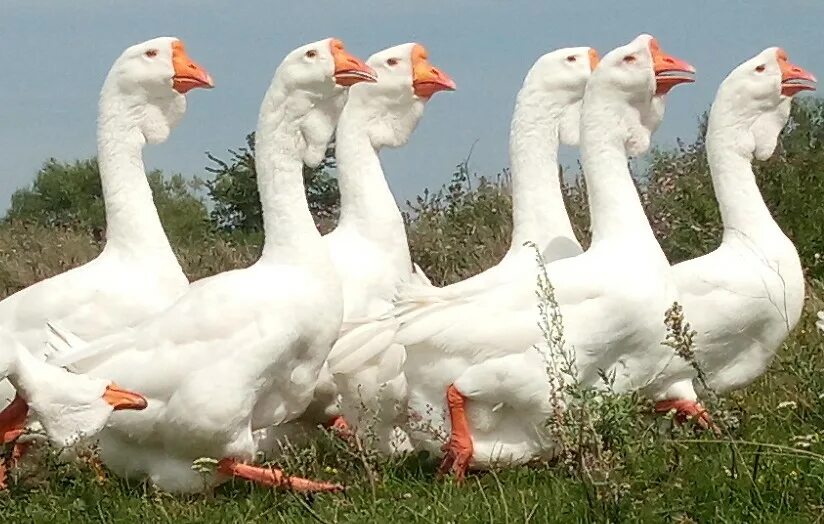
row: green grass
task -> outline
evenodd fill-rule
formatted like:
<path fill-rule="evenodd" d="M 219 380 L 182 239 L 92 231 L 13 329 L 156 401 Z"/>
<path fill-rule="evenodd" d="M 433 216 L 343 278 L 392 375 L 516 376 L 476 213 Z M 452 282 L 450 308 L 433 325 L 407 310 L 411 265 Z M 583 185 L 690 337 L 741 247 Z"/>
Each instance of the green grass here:
<path fill-rule="evenodd" d="M 238 483 L 223 486 L 210 496 L 174 497 L 112 479 L 99 487 L 90 473 L 77 476 L 64 475 L 33 488 L 14 487 L 0 499 L 0 515 L 4 522 L 265 522 L 269 521 L 374 522 L 546 522 L 584 520 L 711 521 L 741 521 L 800 522 L 813 520 L 821 513 L 824 465 L 819 461 L 791 457 L 761 449 L 759 471 L 752 477 L 756 449 L 742 449 L 737 459 L 728 444 L 661 444 L 656 452 L 634 459 L 633 471 L 627 471 L 619 498 L 587 498 L 588 486 L 556 469 L 542 467 L 522 468 L 471 476 L 463 487 L 432 477 L 432 463 L 414 457 L 385 471 L 373 492 L 366 478 L 339 474 L 353 483 L 344 496 L 318 496 L 312 499 L 261 489 Z"/>
<path fill-rule="evenodd" d="M 422 455 L 378 463 L 320 435 L 311 447 L 295 452 L 280 464 L 290 473 L 335 480 L 349 487 L 344 495 L 323 495 L 310 498 L 260 488 L 240 482 L 227 483 L 208 495 L 184 497 L 161 493 L 144 484 L 132 484 L 112 477 L 100 485 L 88 466 L 58 464 L 46 454 L 39 465 L 12 478 L 11 488 L 0 496 L 0 522 L 392 522 L 565 522 L 572 521 L 733 522 L 815 522 L 824 516 L 824 414 L 820 396 L 824 389 L 822 337 L 813 326 L 814 312 L 821 300 L 813 298 L 799 327 L 783 348 L 771 371 L 754 385 L 712 405 L 713 412 L 724 428 L 724 437 L 694 433 L 686 427 L 661 432 L 662 421 L 647 414 L 649 406 L 633 401 L 611 409 L 618 426 L 603 434 L 606 460 L 590 463 L 583 469 L 570 462 L 534 465 L 471 475 L 463 486 L 435 477 L 436 462 Z M 798 444 L 800 437 L 810 442 L 808 448 Z"/>

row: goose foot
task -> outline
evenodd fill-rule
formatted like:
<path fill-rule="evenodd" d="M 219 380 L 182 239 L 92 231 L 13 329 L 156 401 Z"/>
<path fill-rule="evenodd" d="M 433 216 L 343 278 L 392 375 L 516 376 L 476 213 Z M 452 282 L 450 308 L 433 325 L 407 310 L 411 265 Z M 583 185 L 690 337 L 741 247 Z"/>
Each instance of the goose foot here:
<path fill-rule="evenodd" d="M 447 401 L 451 424 L 451 431 L 449 439 L 441 449 L 445 454 L 439 468 L 439 475 L 444 475 L 450 472 L 454 473 L 455 479 L 458 483 L 462 483 L 465 478 L 473 453 L 473 446 L 471 434 L 465 408 L 465 397 L 451 384 L 447 389 Z"/>
<path fill-rule="evenodd" d="M 21 436 L 24 431 L 29 408 L 25 400 L 18 394 L 8 406 L 0 412 L 0 441 L 4 444 L 8 444 L 17 440 Z"/>
<path fill-rule="evenodd" d="M 285 489 L 303 493 L 316 493 L 323 492 L 338 493 L 344 490 L 343 486 L 339 484 L 314 481 L 298 477 L 287 476 L 280 469 L 259 467 L 241 463 L 231 458 L 224 458 L 218 464 L 218 471 L 222 474 L 247 480 L 267 486 Z"/>
<path fill-rule="evenodd" d="M 343 416 L 339 415 L 332 418 L 327 425 L 327 429 L 332 430 L 336 435 L 345 440 L 351 439 L 354 435 L 349 425 L 346 421 Z"/>
<path fill-rule="evenodd" d="M 0 490 L 7 489 L 7 481 L 8 471 L 16 466 L 19 460 L 23 457 L 30 447 L 30 443 L 16 443 L 17 439 L 25 432 L 25 426 L 28 413 L 28 404 L 17 394 L 14 399 L 0 414 L 0 444 L 4 445 L 13 444 L 13 449 L 9 458 L 4 457 L 0 457 Z"/>
<path fill-rule="evenodd" d="M 689 419 L 693 419 L 702 430 L 711 430 L 720 436 L 720 429 L 715 425 L 706 409 L 697 401 L 682 399 L 669 399 L 656 402 L 654 410 L 658 413 L 667 413 L 675 409 L 675 419 L 678 423 L 685 424 Z"/>

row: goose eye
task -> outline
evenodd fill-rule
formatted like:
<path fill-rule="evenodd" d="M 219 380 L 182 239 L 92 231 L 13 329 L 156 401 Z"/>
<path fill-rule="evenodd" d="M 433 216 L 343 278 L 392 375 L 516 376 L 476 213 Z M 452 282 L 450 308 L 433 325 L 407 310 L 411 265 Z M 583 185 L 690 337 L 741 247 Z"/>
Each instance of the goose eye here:
<path fill-rule="evenodd" d="M 628 55 L 624 57 L 623 60 L 626 63 L 633 63 L 636 61 L 636 57 L 632 55 Z"/>
<path fill-rule="evenodd" d="M 388 66 L 393 66 L 397 65 L 399 61 L 398 60 L 397 58 L 389 58 L 386 62 Z"/>
<path fill-rule="evenodd" d="M 576 57 L 572 55 L 568 56 L 566 58 L 567 63 L 568 62 L 574 62 L 576 61 Z"/>
<path fill-rule="evenodd" d="M 152 49 L 145 52 L 144 55 L 149 58 L 154 58 L 156 55 L 157 57 L 158 52 L 156 49 Z"/>
<path fill-rule="evenodd" d="M 317 55 L 317 51 L 315 50 L 310 50 L 306 52 L 305 55 L 308 58 L 315 58 Z"/>
<path fill-rule="evenodd" d="M 764 65 L 760 65 L 755 68 L 755 70 L 756 72 L 761 73 L 765 71 L 765 67 Z"/>

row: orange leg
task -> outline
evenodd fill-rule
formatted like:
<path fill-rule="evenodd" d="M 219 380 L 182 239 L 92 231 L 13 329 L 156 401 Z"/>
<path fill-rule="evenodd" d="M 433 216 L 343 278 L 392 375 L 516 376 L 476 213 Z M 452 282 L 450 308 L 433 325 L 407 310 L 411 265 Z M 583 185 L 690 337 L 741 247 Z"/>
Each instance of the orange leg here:
<path fill-rule="evenodd" d="M 456 389 L 454 385 L 450 385 L 447 389 L 447 401 L 451 424 L 451 431 L 449 439 L 442 448 L 445 454 L 439 469 L 439 474 L 443 475 L 451 471 L 455 476 L 456 481 L 461 483 L 464 479 L 473 455 L 473 444 L 469 424 L 465 410 L 465 397 Z"/>
<path fill-rule="evenodd" d="M 326 427 L 331 430 L 335 432 L 338 436 L 346 440 L 353 438 L 354 434 L 349 425 L 346 421 L 343 416 L 338 415 L 332 418 L 328 423 Z"/>
<path fill-rule="evenodd" d="M 0 414 L 0 444 L 5 445 L 14 443 L 10 459 L 0 458 L 0 490 L 7 489 L 7 477 L 9 469 L 15 467 L 17 463 L 26 453 L 30 445 L 29 443 L 20 444 L 15 442 L 25 431 L 25 425 L 28 412 L 28 405 L 18 394 L 11 403 Z"/>
<path fill-rule="evenodd" d="M 25 400 L 18 394 L 8 406 L 0 412 L 0 439 L 4 445 L 15 441 L 24 431 L 29 408 Z"/>
<path fill-rule="evenodd" d="M 654 409 L 658 413 L 667 413 L 674 409 L 676 411 L 675 420 L 682 424 L 685 423 L 691 418 L 697 423 L 699 427 L 705 430 L 712 429 L 716 434 L 720 434 L 720 429 L 715 425 L 706 409 L 697 401 L 682 399 L 670 399 L 657 402 Z"/>
<path fill-rule="evenodd" d="M 234 459 L 224 458 L 218 464 L 218 471 L 222 474 L 248 480 L 260 484 L 277 488 L 282 488 L 304 493 L 329 492 L 334 493 L 343 491 L 344 487 L 338 484 L 314 481 L 298 477 L 287 476 L 279 469 L 259 467 L 241 463 Z"/>

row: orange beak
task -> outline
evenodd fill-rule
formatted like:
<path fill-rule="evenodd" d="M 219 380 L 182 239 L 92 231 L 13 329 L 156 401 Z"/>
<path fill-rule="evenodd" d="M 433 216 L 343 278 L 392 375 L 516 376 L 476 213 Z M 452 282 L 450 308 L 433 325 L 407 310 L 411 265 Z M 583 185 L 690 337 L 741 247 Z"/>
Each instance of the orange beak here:
<path fill-rule="evenodd" d="M 657 40 L 653 38 L 649 44 L 650 51 L 653 59 L 653 65 L 656 83 L 656 95 L 665 95 L 675 86 L 682 83 L 689 83 L 694 81 L 695 68 L 688 63 L 665 53 L 661 50 Z"/>
<path fill-rule="evenodd" d="M 806 90 L 815 90 L 817 81 L 816 77 L 809 72 L 789 62 L 787 54 L 782 48 L 777 51 L 777 58 L 782 76 L 781 83 L 781 94 L 787 96 L 793 96 L 799 92 Z"/>
<path fill-rule="evenodd" d="M 347 87 L 360 82 L 376 82 L 377 78 L 375 71 L 364 62 L 346 51 L 342 42 L 337 39 L 331 39 L 330 44 L 331 51 L 334 61 L 335 69 L 334 74 L 335 82 L 339 85 Z"/>
<path fill-rule="evenodd" d="M 115 411 L 124 410 L 144 410 L 147 406 L 147 401 L 143 396 L 121 388 L 111 383 L 106 389 L 102 397 L 108 404 L 112 406 Z"/>
<path fill-rule="evenodd" d="M 593 48 L 590 48 L 588 52 L 589 59 L 591 71 L 592 71 L 596 68 L 600 61 L 600 58 L 597 51 Z"/>
<path fill-rule="evenodd" d="M 192 89 L 197 88 L 214 88 L 214 83 L 208 72 L 190 58 L 187 54 L 183 43 L 179 40 L 172 43 L 172 62 L 174 71 L 173 84 L 173 88 L 181 94 L 185 94 Z"/>
<path fill-rule="evenodd" d="M 24 431 L 29 408 L 25 400 L 17 394 L 11 404 L 4 409 L 0 414 L 0 443 L 5 444 L 14 442 Z"/>
<path fill-rule="evenodd" d="M 431 64 L 428 60 L 428 54 L 426 49 L 420 44 L 415 44 L 412 51 L 411 57 L 413 72 L 413 88 L 416 95 L 423 98 L 428 98 L 440 91 L 453 91 L 457 88 L 455 82 L 447 75 Z"/>

